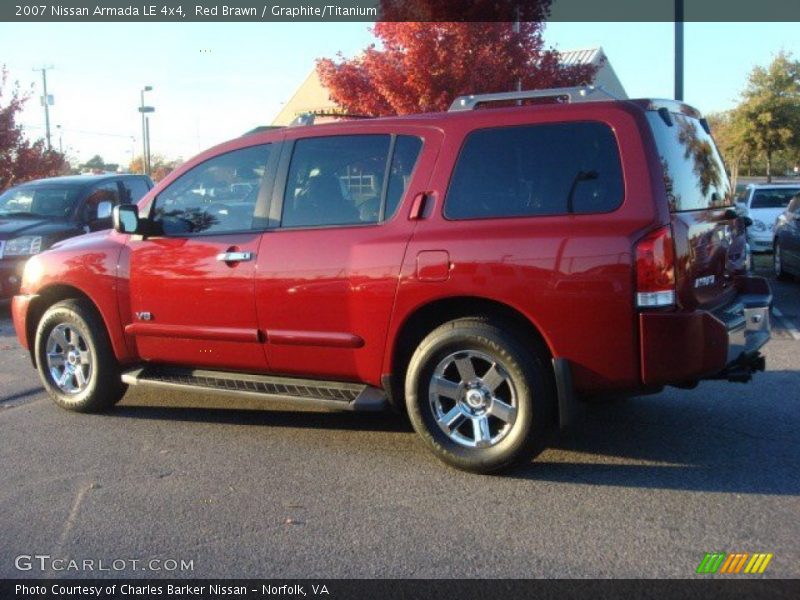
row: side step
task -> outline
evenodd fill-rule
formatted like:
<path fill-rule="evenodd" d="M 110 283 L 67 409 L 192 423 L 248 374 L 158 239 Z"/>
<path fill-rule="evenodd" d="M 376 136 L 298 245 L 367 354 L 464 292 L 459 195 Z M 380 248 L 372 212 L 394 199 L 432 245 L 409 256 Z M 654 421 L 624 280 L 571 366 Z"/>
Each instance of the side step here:
<path fill-rule="evenodd" d="M 378 388 L 362 384 L 279 377 L 155 365 L 149 365 L 128 370 L 122 374 L 122 381 L 129 385 L 143 385 L 182 390 L 252 397 L 295 403 L 299 405 L 354 411 L 381 411 L 389 407 L 385 392 Z"/>

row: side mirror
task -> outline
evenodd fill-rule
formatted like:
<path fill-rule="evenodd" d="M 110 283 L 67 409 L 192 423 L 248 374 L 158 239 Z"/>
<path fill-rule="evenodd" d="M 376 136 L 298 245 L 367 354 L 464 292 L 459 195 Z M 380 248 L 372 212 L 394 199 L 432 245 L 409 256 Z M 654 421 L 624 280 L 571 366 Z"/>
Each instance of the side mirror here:
<path fill-rule="evenodd" d="M 111 201 L 101 201 L 97 206 L 95 219 L 99 221 L 111 218 L 113 205 Z"/>
<path fill-rule="evenodd" d="M 113 208 L 112 215 L 113 228 L 118 232 L 123 233 L 134 234 L 138 232 L 140 228 L 140 224 L 137 206 L 132 204 L 122 204 Z"/>

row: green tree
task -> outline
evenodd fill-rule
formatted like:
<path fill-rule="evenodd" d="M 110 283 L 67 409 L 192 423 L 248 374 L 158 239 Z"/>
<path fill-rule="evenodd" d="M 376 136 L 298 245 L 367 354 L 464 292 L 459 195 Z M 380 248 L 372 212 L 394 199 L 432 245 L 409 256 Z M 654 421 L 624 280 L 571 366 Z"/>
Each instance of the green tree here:
<path fill-rule="evenodd" d="M 106 163 L 100 155 L 95 155 L 80 166 L 82 168 L 94 171 L 116 171 L 119 165 L 116 163 Z"/>
<path fill-rule="evenodd" d="M 800 142 L 800 61 L 793 60 L 792 55 L 781 51 L 768 67 L 756 66 L 749 76 L 747 85 L 742 95 L 742 102 L 734 111 L 733 119 L 739 141 L 761 154 L 765 158 L 767 181 L 771 181 L 773 156 L 777 153 L 789 150 Z"/>
<path fill-rule="evenodd" d="M 754 152 L 752 143 L 747 137 L 742 114 L 735 110 L 730 110 L 719 113 L 711 113 L 707 117 L 715 142 L 725 162 L 730 177 L 732 188 L 736 189 L 741 164 L 752 164 Z"/>

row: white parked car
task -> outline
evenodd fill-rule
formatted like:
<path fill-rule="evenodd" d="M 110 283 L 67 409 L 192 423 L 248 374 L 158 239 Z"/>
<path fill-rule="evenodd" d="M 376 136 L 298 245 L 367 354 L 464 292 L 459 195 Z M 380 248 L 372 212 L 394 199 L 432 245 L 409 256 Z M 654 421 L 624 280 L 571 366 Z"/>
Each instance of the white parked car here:
<path fill-rule="evenodd" d="M 747 240 L 752 252 L 773 252 L 774 226 L 777 217 L 785 210 L 792 198 L 800 192 L 800 184 L 749 184 L 736 200 L 738 211 L 741 215 L 750 217 L 754 223 L 747 228 Z"/>

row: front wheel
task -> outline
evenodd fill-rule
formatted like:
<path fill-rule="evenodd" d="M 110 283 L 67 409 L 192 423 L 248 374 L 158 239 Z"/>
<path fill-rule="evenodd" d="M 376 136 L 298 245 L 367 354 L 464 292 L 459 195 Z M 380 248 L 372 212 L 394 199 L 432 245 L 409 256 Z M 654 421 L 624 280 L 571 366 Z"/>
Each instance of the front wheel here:
<path fill-rule="evenodd" d="M 524 345 L 508 332 L 484 320 L 468 318 L 446 323 L 429 334 L 421 343 L 412 357 L 406 376 L 405 394 L 409 417 L 416 431 L 439 459 L 454 467 L 472 472 L 485 473 L 499 470 L 530 457 L 543 447 L 546 433 L 552 420 L 554 401 L 552 377 L 546 367 L 546 356 L 532 344 Z"/>
<path fill-rule="evenodd" d="M 119 365 L 116 360 L 103 322 L 96 310 L 90 303 L 80 300 L 65 300 L 50 307 L 43 316 L 37 328 L 35 344 L 38 371 L 45 388 L 57 405 L 66 409 L 79 412 L 97 412 L 112 406 L 125 394 L 126 386 L 121 382 Z"/>

